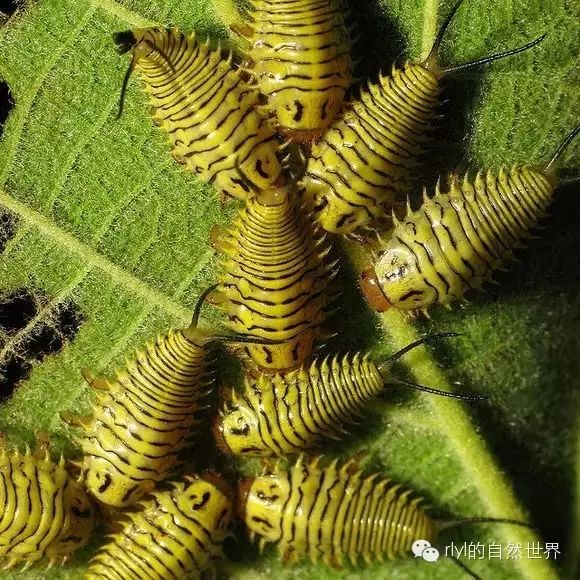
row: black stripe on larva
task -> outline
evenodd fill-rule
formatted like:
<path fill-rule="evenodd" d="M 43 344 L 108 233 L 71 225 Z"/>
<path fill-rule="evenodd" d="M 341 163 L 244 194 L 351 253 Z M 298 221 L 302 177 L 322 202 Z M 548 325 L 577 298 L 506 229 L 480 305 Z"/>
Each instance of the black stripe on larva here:
<path fill-rule="evenodd" d="M 268 528 L 273 529 L 273 527 L 271 523 L 267 520 L 263 518 L 255 516 L 252 516 L 252 521 L 267 526 Z"/>
<path fill-rule="evenodd" d="M 128 489 L 125 493 L 122 498 L 122 502 L 127 502 L 129 499 L 137 489 L 137 486 L 133 486 L 133 487 Z"/>
<path fill-rule="evenodd" d="M 108 473 L 106 473 L 104 477 L 104 482 L 100 485 L 98 489 L 99 493 L 103 493 L 105 491 L 109 488 L 113 481 L 112 476 Z"/>
<path fill-rule="evenodd" d="M 293 115 L 293 120 L 298 122 L 302 119 L 303 111 L 304 111 L 304 107 L 300 101 L 296 100 L 295 99 L 294 104 L 296 108 L 296 112 L 294 116 Z M 309 78 L 307 77 L 302 77 L 305 78 Z"/>
<path fill-rule="evenodd" d="M 414 290 L 412 290 L 401 296 L 400 301 L 403 302 L 407 300 L 413 296 L 419 296 L 423 295 L 423 291 Z"/>

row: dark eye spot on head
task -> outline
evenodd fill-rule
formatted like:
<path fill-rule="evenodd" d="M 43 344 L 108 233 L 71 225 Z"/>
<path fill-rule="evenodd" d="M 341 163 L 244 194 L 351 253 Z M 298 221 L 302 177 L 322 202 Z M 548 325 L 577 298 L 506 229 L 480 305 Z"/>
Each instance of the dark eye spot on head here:
<path fill-rule="evenodd" d="M 298 357 L 299 343 L 297 343 L 291 352 L 293 361 L 298 361 Z"/>
<path fill-rule="evenodd" d="M 109 473 L 105 473 L 104 477 L 104 481 L 98 489 L 99 493 L 103 493 L 109 488 L 112 483 L 112 478 L 110 474 Z"/>
<path fill-rule="evenodd" d="M 268 173 L 264 171 L 262 167 L 262 163 L 261 159 L 258 159 L 255 165 L 256 172 L 262 177 L 264 178 L 268 178 L 269 177 Z"/>
<path fill-rule="evenodd" d="M 211 495 L 209 491 L 206 491 L 203 495 L 199 503 L 195 504 L 196 503 L 192 504 L 192 508 L 193 510 L 197 510 L 201 509 L 207 504 L 210 499 Z"/>
<path fill-rule="evenodd" d="M 234 427 L 230 429 L 231 434 L 241 436 L 245 436 L 249 433 L 250 429 L 249 425 L 246 424 L 243 428 L 236 428 Z"/>
<path fill-rule="evenodd" d="M 294 104 L 296 108 L 296 111 L 293 117 L 293 120 L 298 122 L 299 121 L 300 121 L 303 115 L 304 107 L 300 101 L 295 99 Z"/>
<path fill-rule="evenodd" d="M 264 352 L 266 355 L 266 362 L 269 364 L 273 362 L 273 358 L 272 351 L 268 348 L 264 346 L 263 348 Z"/>
<path fill-rule="evenodd" d="M 275 494 L 270 496 L 268 496 L 263 492 L 259 491 L 257 494 L 258 499 L 265 502 L 272 503 L 276 501 L 280 496 Z"/>

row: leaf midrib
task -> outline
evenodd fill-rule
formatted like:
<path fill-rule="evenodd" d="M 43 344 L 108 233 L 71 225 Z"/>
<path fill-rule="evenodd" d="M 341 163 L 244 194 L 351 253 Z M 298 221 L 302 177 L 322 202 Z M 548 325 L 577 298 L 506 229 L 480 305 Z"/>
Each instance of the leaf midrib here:
<path fill-rule="evenodd" d="M 98 269 L 105 273 L 113 282 L 118 284 L 147 304 L 154 306 L 172 316 L 180 323 L 184 324 L 188 322 L 191 316 L 191 310 L 185 307 L 172 296 L 155 289 L 117 265 L 113 262 L 57 225 L 50 219 L 14 198 L 4 191 L 0 189 L 0 203 L 16 215 L 25 224 L 32 226 L 45 237 L 56 245 L 77 256 L 89 267 Z M 210 248 L 202 256 L 196 265 L 197 272 L 208 263 L 215 252 Z M 187 276 L 187 283 L 191 281 L 191 276 Z"/>

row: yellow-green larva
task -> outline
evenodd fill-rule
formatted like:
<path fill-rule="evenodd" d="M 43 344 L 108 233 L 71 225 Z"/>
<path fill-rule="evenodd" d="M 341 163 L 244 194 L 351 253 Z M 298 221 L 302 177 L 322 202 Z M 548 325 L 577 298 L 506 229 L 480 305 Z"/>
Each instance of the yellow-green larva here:
<path fill-rule="evenodd" d="M 242 481 L 238 487 L 238 510 L 249 531 L 252 538 L 259 537 L 260 548 L 271 542 L 275 543 L 283 561 L 291 565 L 306 556 L 314 563 L 321 561 L 335 568 L 340 568 L 346 555 L 355 566 L 362 557 L 365 563 L 412 555 L 412 548 L 417 540 L 423 540 L 435 547 L 439 531 L 468 523 L 492 522 L 528 526 L 525 522 L 496 518 L 471 518 L 463 520 L 445 521 L 433 519 L 420 504 L 422 498 L 412 497 L 412 492 L 377 474 L 366 476 L 358 469 L 354 459 L 339 467 L 337 459 L 326 467 L 320 467 L 320 456 L 310 462 L 301 456 L 289 471 L 274 470 L 256 478 Z"/>
<path fill-rule="evenodd" d="M 84 456 L 80 464 L 86 486 L 91 495 L 107 506 L 118 508 L 130 505 L 155 488 L 156 484 L 172 475 L 182 462 L 182 452 L 192 444 L 192 432 L 203 419 L 203 411 L 207 408 L 204 399 L 210 391 L 212 380 L 205 368 L 205 360 L 209 344 L 217 340 L 248 342 L 246 337 L 217 336 L 196 327 L 200 308 L 211 287 L 198 300 L 191 326 L 182 330 L 173 330 L 157 338 L 156 342 L 137 352 L 136 357 L 115 373 L 114 380 L 88 378 L 95 390 L 97 399 L 90 417 L 68 417 L 69 421 L 81 427 L 80 442 Z"/>
<path fill-rule="evenodd" d="M 345 22 L 343 0 L 252 0 L 248 24 L 241 29 L 251 45 L 246 55 L 252 62 L 250 72 L 256 80 L 258 88 L 267 97 L 267 108 L 271 111 L 278 129 L 285 137 L 295 141 L 306 142 L 317 139 L 332 121 L 339 110 L 352 79 L 351 44 L 349 30 Z"/>
<path fill-rule="evenodd" d="M 438 50 L 449 23 L 461 4 L 461 0 L 455 6 L 443 25 L 428 57 L 421 63 L 408 61 L 400 68 L 394 65 L 390 76 L 380 76 L 377 85 L 369 81 L 368 88 L 361 89 L 359 98 L 351 102 L 328 129 L 321 140 L 314 144 L 300 186 L 307 203 L 311 205 L 315 216 L 321 227 L 330 232 L 347 235 L 364 226 L 376 224 L 378 220 L 389 216 L 391 208 L 398 195 L 410 192 L 420 164 L 420 157 L 439 104 L 440 82 L 444 76 L 452 72 L 522 52 L 536 45 L 543 36 L 519 48 L 484 58 L 475 62 L 446 69 L 441 68 L 438 61 Z"/>
<path fill-rule="evenodd" d="M 201 578 L 202 572 L 213 569 L 216 560 L 222 558 L 222 544 L 227 535 L 233 512 L 231 498 L 211 481 L 196 477 L 186 477 L 184 481 L 174 483 L 172 490 L 156 492 L 136 506 L 138 510 L 127 513 L 119 531 L 113 534 L 92 559 L 84 578 L 88 580 L 104 579 L 115 580 L 170 580 L 182 578 Z"/>
<path fill-rule="evenodd" d="M 213 183 L 223 195 L 244 199 L 251 190 L 247 183 L 248 178 L 255 187 L 266 188 L 273 186 L 281 175 L 281 166 L 278 158 L 279 148 L 274 131 L 259 109 L 260 96 L 256 88 L 244 81 L 240 70 L 232 66 L 231 56 L 223 58 L 220 49 L 210 50 L 208 44 L 199 42 L 195 34 L 185 35 L 174 29 L 144 28 L 114 34 L 120 52 L 132 51 L 133 57 L 128 73 L 138 67 L 155 110 L 153 119 L 169 136 L 174 157 L 206 182 Z M 238 168 L 243 170 L 246 180 L 240 175 Z M 125 79 L 123 94 L 128 78 L 128 74 Z"/>
<path fill-rule="evenodd" d="M 429 198 L 425 191 L 423 204 L 416 212 L 408 208 L 406 217 L 400 221 L 393 217 L 394 227 L 389 239 L 378 247 L 374 261 L 362 274 L 361 286 L 369 303 L 377 310 L 383 311 L 392 306 L 407 311 L 424 310 L 433 304 L 447 305 L 461 298 L 468 289 L 479 289 L 501 265 L 511 258 L 515 249 L 519 248 L 545 213 L 552 200 L 557 180 L 554 164 L 565 148 L 580 131 L 578 126 L 564 141 L 546 167 L 541 169 L 526 165 L 500 169 L 499 173 L 480 171 L 472 182 L 467 175 L 461 180 L 455 173 L 448 177 L 448 191 L 442 192 L 438 183 L 433 197 Z"/>
<path fill-rule="evenodd" d="M 8 451 L 0 439 L 0 567 L 7 569 L 24 563 L 26 567 L 43 558 L 47 558 L 50 564 L 64 564 L 75 550 L 86 544 L 92 532 L 95 522 L 95 507 L 79 483 L 68 474 L 63 459 L 58 463 L 52 462 L 46 449 L 41 449 L 33 454 L 28 451 L 24 454 Z"/>
<path fill-rule="evenodd" d="M 360 354 L 320 358 L 294 371 L 284 374 L 268 375 L 262 374 L 258 379 L 246 378 L 244 391 L 239 396 L 232 391 L 232 400 L 225 402 L 214 424 L 214 435 L 221 450 L 225 453 L 266 456 L 278 456 L 301 452 L 319 446 L 324 440 L 345 438 L 349 433 L 344 428 L 361 420 L 366 405 L 384 389 L 386 384 L 398 384 L 435 394 L 443 395 L 465 400 L 480 400 L 488 397 L 463 395 L 436 390 L 393 377 L 390 371 L 392 364 L 407 352 L 421 344 L 445 337 L 456 336 L 456 333 L 441 333 L 428 336 L 409 345 L 393 355 L 379 362 Z"/>
<path fill-rule="evenodd" d="M 218 249 L 225 254 L 218 292 L 214 296 L 214 301 L 227 311 L 230 328 L 245 336 L 281 342 L 273 345 L 248 344 L 244 346 L 244 351 L 258 368 L 270 372 L 296 368 L 310 356 L 316 341 L 324 336 L 321 327 L 327 316 L 333 297 L 328 287 L 336 272 L 336 263 L 327 260 L 330 247 L 297 203 L 295 196 L 284 188 L 261 192 L 250 198 L 230 229 L 217 243 Z"/>

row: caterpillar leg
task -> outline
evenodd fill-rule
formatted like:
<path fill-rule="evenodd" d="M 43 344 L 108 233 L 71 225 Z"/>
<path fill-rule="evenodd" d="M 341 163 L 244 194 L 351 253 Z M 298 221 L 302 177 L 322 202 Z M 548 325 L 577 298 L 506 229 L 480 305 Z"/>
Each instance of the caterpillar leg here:
<path fill-rule="evenodd" d="M 254 31 L 250 25 L 246 24 L 236 23 L 230 24 L 230 29 L 235 35 L 240 37 L 246 40 L 250 39 L 253 35 Z"/>
<path fill-rule="evenodd" d="M 70 426 L 76 427 L 80 427 L 84 429 L 88 429 L 91 424 L 93 420 L 93 415 L 88 415 L 84 416 L 78 415 L 74 413 L 68 412 L 61 412 L 59 415 L 62 420 Z"/>
<path fill-rule="evenodd" d="M 32 455 L 35 458 L 41 460 L 48 460 L 50 456 L 50 440 L 48 432 L 37 432 L 36 435 L 36 447 Z"/>
<path fill-rule="evenodd" d="M 365 230 L 361 228 L 360 230 L 348 233 L 345 237 L 350 241 L 359 245 L 363 247 L 369 247 L 375 244 L 376 237 L 376 233 L 372 230 Z"/>
<path fill-rule="evenodd" d="M 353 475 L 361 470 L 361 463 L 369 456 L 369 452 L 362 450 L 357 453 L 346 462 L 341 468 L 341 473 L 349 475 Z"/>
<path fill-rule="evenodd" d="M 340 570 L 342 567 L 342 556 L 340 555 L 326 554 L 323 556 L 323 560 L 326 565 L 336 570 Z"/>
<path fill-rule="evenodd" d="M 228 247 L 223 241 L 226 235 L 227 235 L 223 228 L 216 224 L 210 229 L 209 235 L 209 240 L 210 244 L 214 250 L 220 253 L 226 253 Z M 225 198 L 226 200 L 225 196 L 222 200 L 222 204 Z M 219 195 L 225 195 L 223 192 Z"/>
<path fill-rule="evenodd" d="M 100 390 L 109 390 L 109 386 L 107 380 L 102 377 L 95 377 L 92 373 L 88 368 L 82 368 L 80 371 L 82 376 L 86 382 L 94 388 Z"/>
<path fill-rule="evenodd" d="M 207 296 L 206 301 L 211 304 L 217 307 L 221 307 L 227 305 L 227 298 L 224 292 L 218 290 L 213 291 Z"/>

